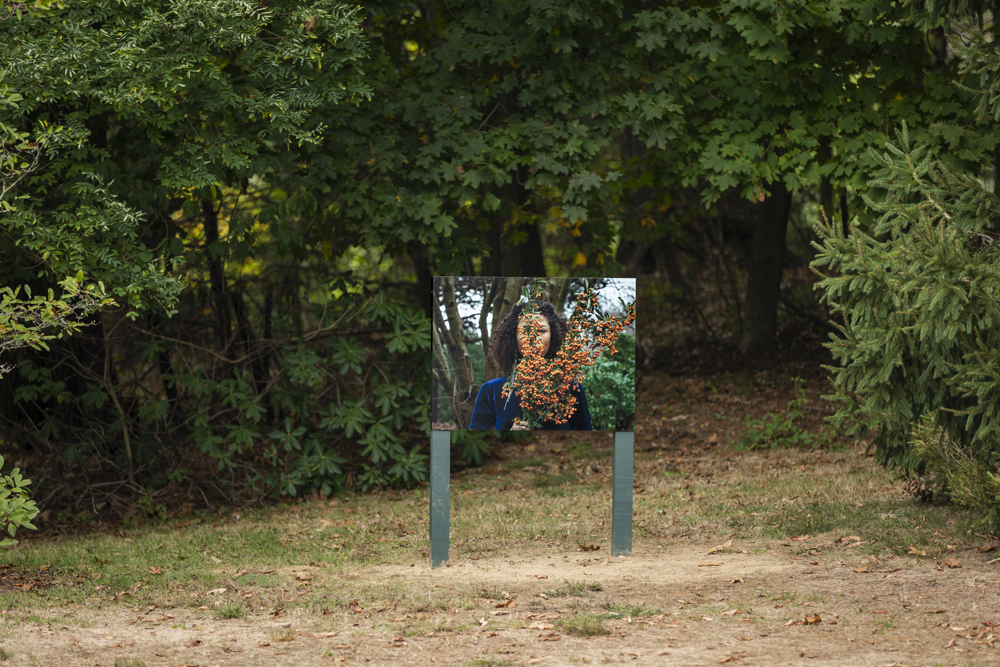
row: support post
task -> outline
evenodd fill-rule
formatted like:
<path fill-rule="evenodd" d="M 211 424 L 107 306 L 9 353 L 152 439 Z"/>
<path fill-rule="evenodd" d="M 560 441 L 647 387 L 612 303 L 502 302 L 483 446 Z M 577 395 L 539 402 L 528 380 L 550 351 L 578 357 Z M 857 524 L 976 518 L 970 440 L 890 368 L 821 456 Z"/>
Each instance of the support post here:
<path fill-rule="evenodd" d="M 443 565 L 449 559 L 450 501 L 450 431 L 431 431 L 430 469 L 430 510 L 429 561 L 432 569 Z"/>
<path fill-rule="evenodd" d="M 612 539 L 611 557 L 624 556 L 631 556 L 632 550 L 633 483 L 633 462 L 634 432 L 615 432 L 614 437 L 613 458 Z"/>

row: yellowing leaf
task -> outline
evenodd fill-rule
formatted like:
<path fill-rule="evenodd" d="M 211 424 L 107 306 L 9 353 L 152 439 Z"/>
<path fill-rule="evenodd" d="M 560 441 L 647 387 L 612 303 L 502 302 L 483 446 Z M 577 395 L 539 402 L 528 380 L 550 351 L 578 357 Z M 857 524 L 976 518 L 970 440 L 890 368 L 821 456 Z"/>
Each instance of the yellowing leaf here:
<path fill-rule="evenodd" d="M 587 263 L 587 257 L 583 252 L 578 252 L 574 259 L 572 267 L 576 268 L 580 266 L 585 266 Z"/>

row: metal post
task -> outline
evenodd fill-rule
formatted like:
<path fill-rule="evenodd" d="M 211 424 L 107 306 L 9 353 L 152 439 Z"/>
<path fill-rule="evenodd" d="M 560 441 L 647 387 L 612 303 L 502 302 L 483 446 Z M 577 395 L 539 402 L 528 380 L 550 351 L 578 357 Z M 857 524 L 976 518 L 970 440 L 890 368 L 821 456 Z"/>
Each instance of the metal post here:
<path fill-rule="evenodd" d="M 634 432 L 615 432 L 614 437 L 613 460 L 612 537 L 611 556 L 630 556 L 632 552 L 633 479 L 633 458 Z"/>
<path fill-rule="evenodd" d="M 440 566 L 449 559 L 450 501 L 450 431 L 431 431 L 430 469 L 430 534 L 429 561 L 432 569 Z"/>

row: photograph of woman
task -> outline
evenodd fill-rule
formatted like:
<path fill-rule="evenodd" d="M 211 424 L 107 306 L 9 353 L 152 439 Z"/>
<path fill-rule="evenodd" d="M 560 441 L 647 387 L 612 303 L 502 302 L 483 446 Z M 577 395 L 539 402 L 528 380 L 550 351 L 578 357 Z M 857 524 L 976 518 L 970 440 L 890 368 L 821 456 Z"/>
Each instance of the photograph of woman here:
<path fill-rule="evenodd" d="M 502 390 L 518 361 L 523 359 L 526 347 L 530 344 L 527 329 L 532 323 L 536 327 L 537 337 L 544 359 L 554 359 L 567 333 L 566 322 L 551 303 L 543 302 L 538 305 L 539 314 L 526 314 L 520 304 L 516 305 L 494 329 L 491 339 L 490 349 L 495 365 L 503 372 L 504 376 L 489 381 L 481 386 L 475 404 L 469 428 L 473 430 L 530 430 L 530 426 L 514 422 L 522 417 L 520 399 L 516 392 L 511 392 L 505 399 L 502 395 Z M 542 430 L 592 430 L 592 426 L 585 391 L 581 385 L 574 383 L 571 394 L 575 409 L 570 420 L 563 424 L 557 424 L 550 420 L 543 423 Z"/>
<path fill-rule="evenodd" d="M 634 415 L 635 279 L 601 278 L 522 278 L 521 277 L 436 277 L 433 344 L 432 429 L 437 430 L 587 430 L 628 429 Z"/>

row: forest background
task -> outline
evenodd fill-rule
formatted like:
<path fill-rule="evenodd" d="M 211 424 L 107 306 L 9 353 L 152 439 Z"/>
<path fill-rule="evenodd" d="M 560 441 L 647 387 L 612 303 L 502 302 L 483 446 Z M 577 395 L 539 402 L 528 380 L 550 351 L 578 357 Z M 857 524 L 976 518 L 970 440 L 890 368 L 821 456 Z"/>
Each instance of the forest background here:
<path fill-rule="evenodd" d="M 921 4 L 859 0 L 817 2 L 373 2 L 351 7 L 325 2 L 54 2 L 0 4 L 0 176 L 0 285 L 5 286 L 0 391 L 0 449 L 35 479 L 39 506 L 63 507 L 86 495 L 96 512 L 117 517 L 195 490 L 206 505 L 410 485 L 426 479 L 434 275 L 641 276 L 656 277 L 638 295 L 644 318 L 664 312 L 661 333 L 682 316 L 697 340 L 718 345 L 742 360 L 767 359 L 791 324 L 819 335 L 850 321 L 813 294 L 814 225 L 826 214 L 830 239 L 873 238 L 880 215 L 861 198 L 887 202 L 892 186 L 869 182 L 881 166 L 868 149 L 881 148 L 905 120 L 910 141 L 995 195 L 1000 137 L 995 125 L 975 123 L 991 75 L 976 69 L 963 45 L 996 36 L 990 6 L 949 6 L 928 15 Z M 494 438 L 520 434 L 465 434 L 453 441 L 458 459 L 478 463 Z M 663 338 L 638 333 L 639 372 L 670 355 Z M 718 318 L 706 313 L 708 298 L 724 308 Z M 75 325 L 73 336 L 42 338 Z"/>

